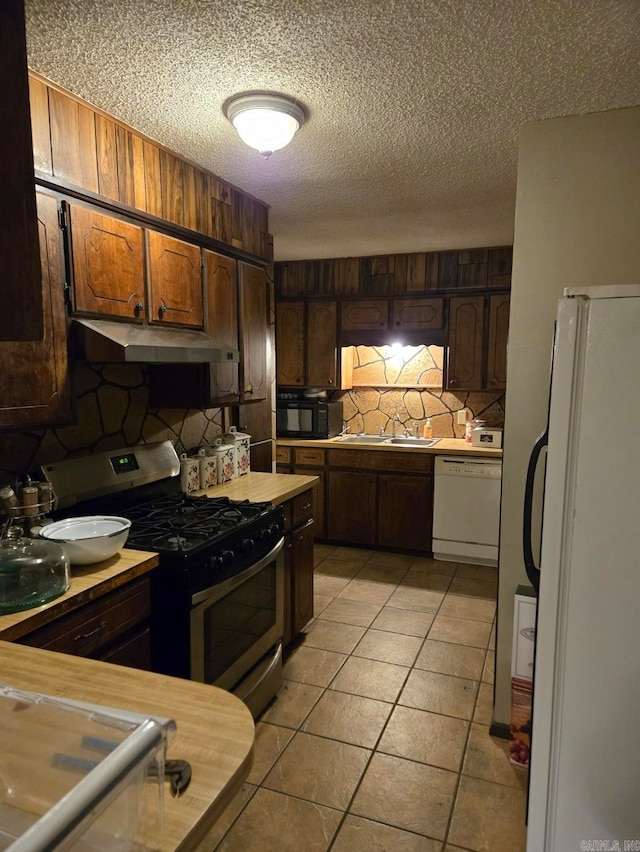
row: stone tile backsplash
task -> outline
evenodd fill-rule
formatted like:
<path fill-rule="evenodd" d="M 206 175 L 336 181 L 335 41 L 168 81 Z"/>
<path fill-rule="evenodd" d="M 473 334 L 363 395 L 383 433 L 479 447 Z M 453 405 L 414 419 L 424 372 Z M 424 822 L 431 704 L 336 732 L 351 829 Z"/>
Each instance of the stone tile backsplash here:
<path fill-rule="evenodd" d="M 17 474 L 35 470 L 44 463 L 106 450 L 169 439 L 179 453 L 197 446 L 204 442 L 210 443 L 224 431 L 222 410 L 218 408 L 208 410 L 150 409 L 146 370 L 142 365 L 95 365 L 76 364 L 71 368 L 76 408 L 74 424 L 47 429 L 25 429 L 18 432 L 7 432 L 0 435 L 0 483 L 10 483 Z"/>
<path fill-rule="evenodd" d="M 443 348 L 437 346 L 396 348 L 389 346 L 373 347 L 357 346 L 354 354 L 353 389 L 335 393 L 332 398 L 343 400 L 344 416 L 351 433 L 363 431 L 373 434 L 384 428 L 387 433 L 391 433 L 393 417 L 398 413 L 400 424 L 395 429 L 400 432 L 405 428 L 414 433 L 414 424 L 418 423 L 420 435 L 427 417 L 431 417 L 434 437 L 464 437 L 464 426 L 457 424 L 456 412 L 464 408 L 470 412 L 469 417 L 483 418 L 490 426 L 504 426 L 504 392 L 451 392 L 442 388 L 443 368 Z"/>

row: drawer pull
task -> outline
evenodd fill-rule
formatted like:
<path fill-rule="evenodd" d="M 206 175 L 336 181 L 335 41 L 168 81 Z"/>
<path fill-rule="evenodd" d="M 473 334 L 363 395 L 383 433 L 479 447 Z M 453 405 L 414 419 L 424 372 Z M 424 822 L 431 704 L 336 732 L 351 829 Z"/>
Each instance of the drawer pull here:
<path fill-rule="evenodd" d="M 307 503 L 300 507 L 299 508 L 300 511 L 305 511 L 311 509 L 311 503 Z"/>
<path fill-rule="evenodd" d="M 86 633 L 76 635 L 73 640 L 75 642 L 81 641 L 92 637 L 98 634 L 104 630 L 107 625 L 105 621 L 102 621 L 95 629 Z"/>

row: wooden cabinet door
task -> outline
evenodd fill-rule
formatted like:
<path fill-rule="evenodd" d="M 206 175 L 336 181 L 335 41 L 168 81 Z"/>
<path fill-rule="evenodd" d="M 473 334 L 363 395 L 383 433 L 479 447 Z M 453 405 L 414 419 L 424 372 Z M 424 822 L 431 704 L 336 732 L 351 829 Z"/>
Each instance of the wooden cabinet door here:
<path fill-rule="evenodd" d="M 31 341 L 0 341 L 0 356 L 2 360 L 0 375 L 0 427 L 42 426 L 68 422 L 71 418 L 64 292 L 64 261 L 56 198 L 42 193 L 36 193 L 41 269 L 44 330 L 42 339 Z"/>
<path fill-rule="evenodd" d="M 312 301 L 307 304 L 307 329 L 306 333 L 307 351 L 307 387 L 335 388 L 340 386 L 338 373 L 337 340 L 338 331 L 337 326 L 337 302 Z"/>
<path fill-rule="evenodd" d="M 342 302 L 341 313 L 342 319 L 341 324 L 343 331 L 372 330 L 377 330 L 388 327 L 389 304 L 387 300 L 360 300 Z"/>
<path fill-rule="evenodd" d="M 444 299 L 413 299 L 397 298 L 392 301 L 392 309 L 393 313 L 392 326 L 394 330 L 409 330 L 440 329 L 444 328 Z"/>
<path fill-rule="evenodd" d="M 326 537 L 325 521 L 325 472 L 321 469 L 296 465 L 291 472 L 298 475 L 317 476 L 318 480 L 313 489 L 312 507 L 315 531 L 315 536 L 317 539 Z"/>
<path fill-rule="evenodd" d="M 481 390 L 483 386 L 482 370 L 484 331 L 484 296 L 471 296 L 469 297 L 454 297 L 449 300 L 449 312 L 447 378 L 447 388 L 454 390 Z"/>
<path fill-rule="evenodd" d="M 489 306 L 486 384 L 487 390 L 498 390 L 506 388 L 506 365 L 510 302 L 510 296 L 506 295 L 494 295 L 489 298 Z"/>
<path fill-rule="evenodd" d="M 269 391 L 269 378 L 267 372 L 267 341 L 268 325 L 266 275 L 264 269 L 241 262 L 239 266 L 240 326 L 241 374 L 241 397 L 243 401 L 254 401 L 267 398 Z"/>
<path fill-rule="evenodd" d="M 277 384 L 281 386 L 303 386 L 305 382 L 305 306 L 303 302 L 284 302 L 276 304 L 276 360 Z"/>
<path fill-rule="evenodd" d="M 22 0 L 3 0 L 0 10 L 0 48 L 2 59 L 0 66 L 0 82 L 2 93 L 0 104 L 0 181 L 4 214 L 0 231 L 0 256 L 2 260 L 2 310 L 0 314 L 0 341 L 21 340 L 39 341 L 43 334 L 43 294 L 34 185 L 34 163 L 31 131 L 24 4 Z"/>
<path fill-rule="evenodd" d="M 85 312 L 143 320 L 145 313 L 144 280 L 144 240 L 142 228 L 96 211 L 86 207 L 71 204 L 67 206 L 69 218 L 73 275 L 73 307 L 76 312 Z"/>
<path fill-rule="evenodd" d="M 147 315 L 152 322 L 166 322 L 201 328 L 203 324 L 203 306 L 201 252 L 200 247 L 178 240 L 155 231 L 148 230 L 150 301 L 151 309 Z"/>
<path fill-rule="evenodd" d="M 383 474 L 379 478 L 378 544 L 382 546 L 428 551 L 432 550 L 433 478 L 429 476 L 419 476 L 396 474 Z"/>
<path fill-rule="evenodd" d="M 330 471 L 328 486 L 328 535 L 330 539 L 347 543 L 372 545 L 376 543 L 377 505 L 377 478 L 376 473 L 337 471 Z"/>
<path fill-rule="evenodd" d="M 302 526 L 291 530 L 291 570 L 292 592 L 292 622 L 291 627 L 293 636 L 297 635 L 313 616 L 313 589 L 314 555 L 313 547 L 314 539 L 314 523 L 312 518 Z"/>
<path fill-rule="evenodd" d="M 239 349 L 238 324 L 238 292 L 236 260 L 205 249 L 204 254 L 207 297 L 207 312 L 205 322 L 205 331 L 213 337 L 218 343 L 234 349 Z M 227 403 L 239 401 L 239 364 L 231 362 L 210 364 L 210 402 Z"/>

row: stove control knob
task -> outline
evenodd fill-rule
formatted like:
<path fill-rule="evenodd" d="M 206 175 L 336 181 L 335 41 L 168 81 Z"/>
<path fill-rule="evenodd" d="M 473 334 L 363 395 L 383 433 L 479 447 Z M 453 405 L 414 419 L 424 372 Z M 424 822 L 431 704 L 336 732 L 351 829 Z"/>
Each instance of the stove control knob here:
<path fill-rule="evenodd" d="M 219 558 L 221 561 L 223 566 L 227 566 L 231 565 L 235 558 L 234 552 L 230 550 L 223 550 Z"/>
<path fill-rule="evenodd" d="M 223 560 L 220 556 L 216 556 L 211 558 L 210 563 L 210 567 L 212 571 L 220 571 L 224 566 Z"/>
<path fill-rule="evenodd" d="M 257 531 L 257 536 L 260 541 L 267 541 L 271 535 L 270 530 L 266 528 L 263 528 Z"/>
<path fill-rule="evenodd" d="M 251 538 L 246 538 L 242 540 L 241 548 L 243 552 L 248 553 L 252 551 L 254 547 L 254 542 Z"/>
<path fill-rule="evenodd" d="M 276 524 L 271 524 L 269 528 L 269 532 L 272 537 L 275 538 L 280 536 L 281 532 L 280 527 Z"/>

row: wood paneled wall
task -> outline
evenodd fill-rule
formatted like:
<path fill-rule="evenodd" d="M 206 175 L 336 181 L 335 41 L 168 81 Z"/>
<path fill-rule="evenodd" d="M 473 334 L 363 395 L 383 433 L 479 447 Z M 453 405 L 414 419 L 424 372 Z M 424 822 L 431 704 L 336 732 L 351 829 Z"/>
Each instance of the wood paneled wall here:
<path fill-rule="evenodd" d="M 464 289 L 510 289 L 511 283 L 512 246 L 449 251 L 319 260 L 279 262 L 275 264 L 276 297 L 293 297 L 307 295 L 370 295 L 419 294 L 434 291 L 454 291 Z"/>
<path fill-rule="evenodd" d="M 150 214 L 268 260 L 272 258 L 272 241 L 268 231 L 268 209 L 266 205 L 216 176 L 178 156 L 119 121 L 30 71 L 29 81 L 34 157 L 36 176 L 50 176 L 64 184 L 102 196 L 112 201 Z"/>

